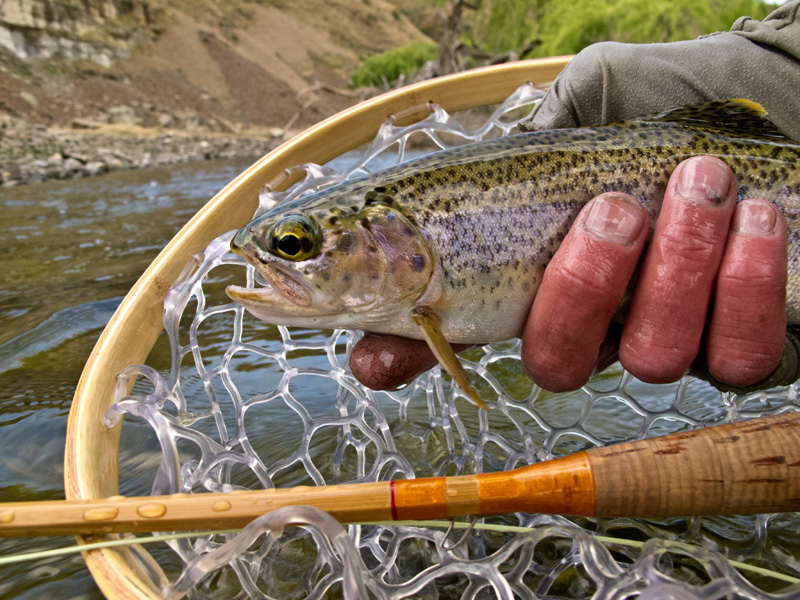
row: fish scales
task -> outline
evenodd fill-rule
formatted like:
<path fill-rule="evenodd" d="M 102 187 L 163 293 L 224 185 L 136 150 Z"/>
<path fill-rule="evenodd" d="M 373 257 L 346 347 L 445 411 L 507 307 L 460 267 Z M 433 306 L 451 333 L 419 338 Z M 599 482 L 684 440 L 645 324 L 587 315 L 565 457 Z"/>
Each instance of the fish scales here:
<path fill-rule="evenodd" d="M 606 126 L 527 133 L 447 149 L 277 206 L 242 229 L 233 240 L 232 249 L 247 258 L 271 287 L 252 289 L 231 287 L 228 294 L 258 317 L 278 324 L 352 328 L 426 339 L 435 351 L 442 341 L 477 343 L 501 340 L 519 335 L 545 269 L 581 208 L 596 195 L 610 191 L 625 192 L 640 200 L 655 224 L 670 174 L 682 160 L 695 155 L 717 156 L 729 165 L 737 177 L 739 198 L 763 198 L 779 206 L 789 229 L 789 264 L 786 314 L 791 324 L 800 324 L 800 167 L 800 146 L 780 134 L 764 116 L 763 109 L 747 101 L 732 100 L 679 109 L 664 114 Z"/>
<path fill-rule="evenodd" d="M 681 160 L 699 154 L 717 156 L 727 162 L 737 175 L 739 198 L 758 197 L 775 202 L 785 214 L 789 228 L 789 245 L 794 267 L 800 251 L 800 230 L 795 220 L 800 192 L 797 166 L 799 157 L 797 145 L 776 146 L 773 141 L 752 141 L 708 131 L 681 131 L 663 123 L 640 123 L 587 131 L 582 129 L 528 134 L 465 147 L 458 152 L 424 158 L 380 175 L 380 184 L 397 189 L 396 202 L 411 212 L 422 230 L 428 232 L 438 245 L 449 290 L 477 289 L 479 300 L 473 307 L 462 306 L 460 315 L 484 313 L 488 302 L 497 311 L 504 301 L 495 295 L 529 294 L 540 281 L 546 263 L 552 257 L 580 209 L 594 196 L 610 190 L 627 193 L 641 201 L 655 224 L 670 174 Z M 798 269 L 793 267 L 789 313 L 795 323 L 798 315 L 797 277 Z M 518 318 L 511 329 L 522 326 Z"/>

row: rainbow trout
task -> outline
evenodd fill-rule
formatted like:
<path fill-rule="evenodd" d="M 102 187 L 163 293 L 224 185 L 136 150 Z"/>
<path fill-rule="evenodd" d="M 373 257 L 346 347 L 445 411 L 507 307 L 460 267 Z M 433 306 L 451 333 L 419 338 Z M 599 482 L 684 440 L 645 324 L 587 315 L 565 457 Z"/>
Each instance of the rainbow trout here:
<path fill-rule="evenodd" d="M 788 223 L 790 261 L 786 311 L 790 323 L 800 323 L 800 226 L 796 220 L 800 203 L 800 146 L 779 133 L 758 104 L 743 100 L 727 100 L 676 109 L 658 115 L 605 126 L 533 132 L 451 148 L 279 205 L 239 230 L 231 244 L 233 251 L 247 259 L 269 286 L 253 288 L 228 287 L 227 294 L 260 319 L 276 324 L 324 328 L 346 328 L 425 339 L 442 365 L 471 398 L 483 406 L 448 342 L 485 343 L 519 336 L 546 267 L 581 208 L 596 195 L 608 191 L 626 192 L 641 201 L 655 224 L 671 171 L 685 158 L 700 154 L 719 157 L 733 169 L 739 184 L 739 198 L 758 197 L 778 204 Z"/>

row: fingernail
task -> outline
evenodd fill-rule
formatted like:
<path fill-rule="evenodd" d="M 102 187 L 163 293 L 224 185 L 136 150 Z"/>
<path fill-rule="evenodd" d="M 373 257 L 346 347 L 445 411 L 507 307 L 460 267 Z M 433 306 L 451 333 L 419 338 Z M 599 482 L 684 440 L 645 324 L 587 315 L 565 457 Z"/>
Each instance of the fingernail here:
<path fill-rule="evenodd" d="M 769 205 L 762 202 L 745 200 L 739 203 L 736 209 L 732 223 L 732 230 L 739 233 L 747 235 L 760 236 L 767 235 L 773 232 L 776 224 L 777 215 L 774 209 Z"/>
<path fill-rule="evenodd" d="M 637 239 L 645 222 L 643 209 L 638 202 L 618 194 L 608 193 L 595 198 L 584 221 L 584 227 L 590 234 L 599 239 L 621 245 L 628 245 Z"/>
<path fill-rule="evenodd" d="M 706 203 L 716 206 L 721 204 L 726 200 L 728 191 L 730 188 L 732 175 L 729 168 L 719 160 L 704 157 L 691 160 L 683 164 L 677 186 L 678 193 L 687 200 L 698 203 Z"/>

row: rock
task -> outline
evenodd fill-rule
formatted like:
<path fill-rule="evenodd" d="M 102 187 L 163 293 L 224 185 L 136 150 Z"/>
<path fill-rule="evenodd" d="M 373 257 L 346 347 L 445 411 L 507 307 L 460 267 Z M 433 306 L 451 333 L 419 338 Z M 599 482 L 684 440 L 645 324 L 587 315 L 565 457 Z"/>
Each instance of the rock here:
<path fill-rule="evenodd" d="M 70 150 L 66 150 L 64 154 L 65 158 L 72 158 L 77 160 L 84 164 L 90 161 L 89 157 L 85 154 L 83 154 Z"/>
<path fill-rule="evenodd" d="M 158 118 L 158 123 L 160 127 L 165 128 L 169 128 L 173 126 L 175 122 L 175 118 L 171 115 L 166 113 L 162 113 Z"/>
<path fill-rule="evenodd" d="M 78 160 L 74 158 L 67 158 L 63 163 L 62 170 L 67 178 L 68 177 L 73 176 L 78 173 L 82 173 L 84 168 L 84 164 Z"/>
<path fill-rule="evenodd" d="M 114 171 L 122 169 L 125 167 L 125 164 L 119 159 L 113 156 L 110 156 L 103 161 L 108 171 Z"/>
<path fill-rule="evenodd" d="M 103 124 L 102 122 L 91 119 L 78 118 L 71 120 L 71 127 L 74 129 L 96 129 L 101 127 Z"/>
<path fill-rule="evenodd" d="M 32 107 L 37 108 L 39 107 L 39 103 L 36 97 L 32 94 L 28 92 L 23 90 L 23 91 L 18 92 L 20 97 Z"/>
<path fill-rule="evenodd" d="M 239 133 L 241 127 L 237 128 L 237 126 L 223 117 L 218 117 L 214 119 L 217 124 L 220 131 L 227 133 Z"/>
<path fill-rule="evenodd" d="M 117 105 L 108 109 L 109 121 L 110 123 L 115 124 L 136 125 L 140 121 L 132 107 L 127 105 Z"/>
<path fill-rule="evenodd" d="M 104 173 L 109 170 L 108 166 L 104 162 L 98 161 L 87 162 L 83 168 L 83 172 L 85 176 L 96 176 Z"/>
<path fill-rule="evenodd" d="M 60 152 L 56 152 L 47 158 L 47 164 L 50 166 L 60 166 L 64 158 Z"/>
<path fill-rule="evenodd" d="M 180 121 L 182 127 L 188 131 L 197 131 L 200 127 L 200 120 L 197 114 L 193 112 L 185 112 L 183 113 L 179 113 L 177 116 Z"/>

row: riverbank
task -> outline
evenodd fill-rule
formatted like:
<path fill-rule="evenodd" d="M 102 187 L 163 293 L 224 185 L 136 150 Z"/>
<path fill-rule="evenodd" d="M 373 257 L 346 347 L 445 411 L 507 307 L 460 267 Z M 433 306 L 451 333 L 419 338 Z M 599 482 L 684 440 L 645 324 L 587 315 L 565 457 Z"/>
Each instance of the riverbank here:
<path fill-rule="evenodd" d="M 22 128 L 0 130 L 0 186 L 7 187 L 41 182 L 94 176 L 117 170 L 141 168 L 206 160 L 248 158 L 256 159 L 275 148 L 291 134 L 277 128 L 230 133 L 151 129 L 127 126 L 106 126 L 82 130 L 70 129 Z"/>

